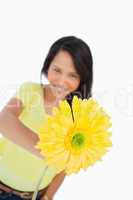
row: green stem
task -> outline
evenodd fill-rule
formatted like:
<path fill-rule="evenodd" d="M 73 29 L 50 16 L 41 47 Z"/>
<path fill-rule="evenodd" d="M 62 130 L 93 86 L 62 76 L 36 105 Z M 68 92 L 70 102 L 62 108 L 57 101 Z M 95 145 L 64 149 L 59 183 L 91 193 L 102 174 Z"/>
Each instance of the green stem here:
<path fill-rule="evenodd" d="M 42 180 L 44 177 L 46 171 L 48 167 L 49 166 L 46 166 L 43 171 L 43 173 L 42 173 L 40 178 L 38 182 L 33 195 L 32 200 L 36 200 L 37 194 L 39 189 L 40 183 L 41 185 Z"/>

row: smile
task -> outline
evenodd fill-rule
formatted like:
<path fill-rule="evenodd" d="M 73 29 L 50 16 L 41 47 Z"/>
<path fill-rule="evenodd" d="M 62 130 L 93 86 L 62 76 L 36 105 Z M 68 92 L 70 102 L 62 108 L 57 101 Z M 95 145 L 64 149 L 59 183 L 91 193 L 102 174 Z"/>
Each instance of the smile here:
<path fill-rule="evenodd" d="M 69 90 L 67 89 L 66 88 L 54 85 L 53 84 L 53 88 L 57 90 L 56 91 L 60 93 L 63 92 L 67 92 Z"/>

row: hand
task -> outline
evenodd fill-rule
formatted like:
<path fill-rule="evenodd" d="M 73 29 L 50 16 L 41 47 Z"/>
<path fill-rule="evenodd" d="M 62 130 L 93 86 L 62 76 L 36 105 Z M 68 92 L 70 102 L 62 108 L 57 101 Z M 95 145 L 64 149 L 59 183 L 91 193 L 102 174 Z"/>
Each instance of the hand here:
<path fill-rule="evenodd" d="M 44 197 L 41 197 L 40 200 L 48 200 Z M 52 199 L 47 199 L 50 200 L 54 200 Z"/>
<path fill-rule="evenodd" d="M 48 197 L 48 196 L 44 194 L 40 199 L 41 200 L 53 200 L 53 199 Z"/>

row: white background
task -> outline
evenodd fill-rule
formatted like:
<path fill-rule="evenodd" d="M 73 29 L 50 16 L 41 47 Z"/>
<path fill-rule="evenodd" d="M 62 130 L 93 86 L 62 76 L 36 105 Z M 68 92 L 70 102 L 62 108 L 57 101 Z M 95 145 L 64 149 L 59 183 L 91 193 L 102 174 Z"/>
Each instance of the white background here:
<path fill-rule="evenodd" d="M 85 172 L 84 171 L 66 178 L 56 195 L 54 200 L 115 200 L 113 199 L 129 200 L 133 199 L 132 189 L 133 181 L 132 165 L 133 158 L 132 154 L 133 150 L 132 140 L 133 130 L 132 126 L 133 114 L 133 87 L 132 72 L 133 62 L 131 57 L 133 50 L 133 41 L 132 18 L 133 18 L 131 2 L 127 0 L 123 1 L 115 0 L 88 1 L 64 0 L 53 1 L 49 0 L 4 0 L 0 2 L 0 109 L 4 106 L 20 84 L 25 81 L 33 81 L 40 82 L 40 73 L 44 59 L 51 44 L 57 39 L 63 36 L 74 35 L 81 38 L 87 42 L 92 51 L 94 62 L 94 76 L 93 93 L 95 97 L 107 110 L 111 114 L 113 125 L 112 134 L 113 147 L 104 157 L 102 162 L 98 162 L 92 167 Z"/>

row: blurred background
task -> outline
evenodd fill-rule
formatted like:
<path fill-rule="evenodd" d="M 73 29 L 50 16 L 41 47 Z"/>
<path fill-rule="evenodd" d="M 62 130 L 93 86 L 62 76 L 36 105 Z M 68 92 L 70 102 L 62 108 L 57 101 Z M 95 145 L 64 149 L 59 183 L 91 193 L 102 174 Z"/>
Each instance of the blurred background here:
<path fill-rule="evenodd" d="M 92 52 L 94 63 L 94 72 L 93 95 L 105 108 L 107 112 L 111 115 L 113 124 L 112 131 L 112 136 L 113 146 L 100 162 L 97 163 L 86 171 L 82 171 L 75 175 L 66 178 L 58 192 L 56 193 L 55 200 L 79 200 L 83 199 L 90 200 L 110 200 L 114 199 L 129 200 L 133 198 L 132 189 L 133 179 L 133 175 L 132 171 L 133 167 L 133 159 L 131 155 L 133 151 L 132 138 L 133 130 L 132 126 L 133 116 L 133 84 L 132 73 L 133 63 L 132 59 L 133 45 L 133 36 L 132 21 L 133 15 L 131 1 L 110 0 L 92 1 L 60 0 L 56 1 L 46 0 L 11 0 L 0 0 L 0 110 L 13 95 L 23 81 L 31 81 L 40 82 L 40 72 L 45 58 L 52 43 L 59 38 L 64 36 L 73 35 L 83 39 L 90 47 Z"/>

